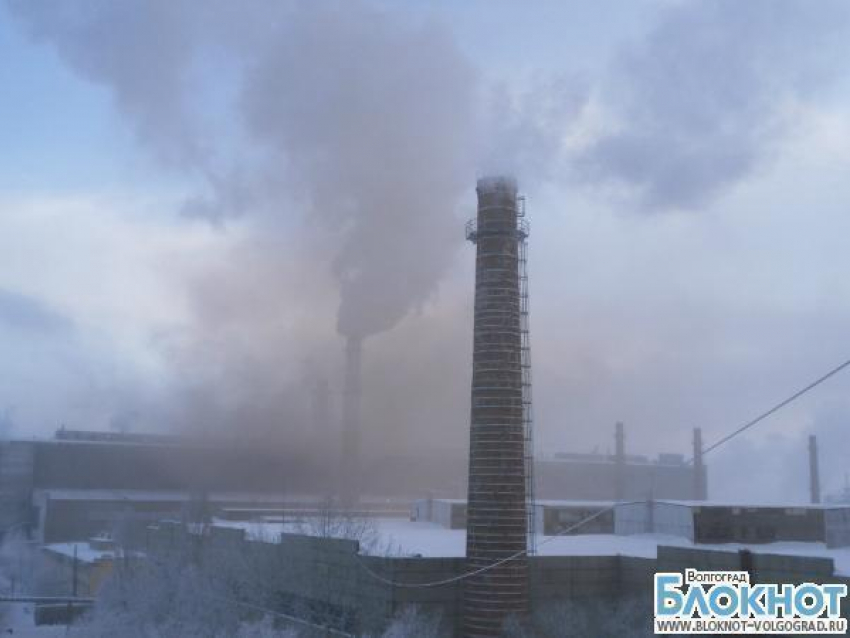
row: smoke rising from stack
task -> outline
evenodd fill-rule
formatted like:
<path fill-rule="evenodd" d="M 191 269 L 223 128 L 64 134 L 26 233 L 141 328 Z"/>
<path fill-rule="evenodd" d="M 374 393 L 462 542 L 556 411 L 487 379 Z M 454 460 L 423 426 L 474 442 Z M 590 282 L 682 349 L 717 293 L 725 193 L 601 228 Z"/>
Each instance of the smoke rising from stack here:
<path fill-rule="evenodd" d="M 692 441 L 693 449 L 692 460 L 694 476 L 694 487 L 693 500 L 707 500 L 708 496 L 707 487 L 707 472 L 703 457 L 703 449 L 702 432 L 701 428 L 694 428 Z"/>
<path fill-rule="evenodd" d="M 206 180 L 207 194 L 190 197 L 184 210 L 219 221 L 250 211 L 270 217 L 266 222 L 301 220 L 323 234 L 340 295 L 337 326 L 341 335 L 369 336 L 390 329 L 413 308 L 427 300 L 459 244 L 455 224 L 455 206 L 473 170 L 473 111 L 475 75 L 448 32 L 436 25 L 412 22 L 356 2 L 247 4 L 213 0 L 199 17 L 195 2 L 153 3 L 135 1 L 119 5 L 81 0 L 56 8 L 50 3 L 10 3 L 36 36 L 50 41 L 76 71 L 108 89 L 142 141 L 164 163 Z M 217 109 L 198 101 L 196 87 L 208 74 L 226 86 L 218 108 L 238 121 L 236 131 L 220 132 Z"/>
<path fill-rule="evenodd" d="M 261 267 L 227 273 L 224 287 L 201 276 L 191 283 L 198 310 L 198 344 L 173 342 L 167 347 L 182 349 L 173 360 L 189 362 L 213 340 L 222 349 L 226 388 L 197 390 L 199 401 L 214 395 L 251 397 L 249 411 L 260 413 L 257 387 L 271 386 L 272 359 L 249 344 L 227 343 L 218 337 L 225 304 L 255 303 L 255 309 L 224 310 L 232 318 L 264 325 L 266 316 L 292 307 L 274 296 L 299 295 L 294 305 L 321 308 L 331 287 L 337 289 L 336 331 L 351 342 L 392 329 L 404 316 L 426 304 L 462 242 L 455 205 L 473 176 L 475 73 L 444 27 L 357 3 L 209 3 L 200 17 L 194 2 L 109 4 L 82 0 L 57 9 L 48 3 L 9 3 L 37 38 L 51 42 L 71 67 L 86 78 L 108 89 L 140 140 L 167 167 L 200 179 L 204 189 L 186 199 L 184 213 L 247 228 L 254 234 L 239 251 Z M 280 356 L 329 358 L 333 332 L 320 335 L 312 326 L 302 348 L 275 336 Z M 212 109 L 196 97 L 196 89 L 206 76 L 226 85 Z M 241 389 L 233 360 L 257 366 L 258 386 Z M 241 280 L 248 290 L 266 287 L 268 300 L 252 294 L 228 300 L 222 289 Z M 301 290 L 287 289 L 285 283 L 296 259 L 306 275 Z M 221 130 L 224 112 L 236 126 Z M 232 221 L 250 211 L 248 222 Z M 277 233 L 277 246 L 265 239 Z"/>
<path fill-rule="evenodd" d="M 810 503 L 817 504 L 821 502 L 820 475 L 818 454 L 817 437 L 814 435 L 810 435 L 808 441 L 809 465 Z"/>
<path fill-rule="evenodd" d="M 836 3 L 819 3 L 817 12 L 795 3 L 673 3 L 646 36 L 625 49 L 601 78 L 543 81 L 533 87 L 487 87 L 446 28 L 359 3 L 285 3 L 209 1 L 200 12 L 196 2 L 13 1 L 8 4 L 35 37 L 53 46 L 73 70 L 106 90 L 152 157 L 198 186 L 182 207 L 186 214 L 211 220 L 246 239 L 210 273 L 186 275 L 196 323 L 156 341 L 182 381 L 168 418 L 228 429 L 234 423 L 251 432 L 286 427 L 290 446 L 299 438 L 294 423 L 310 421 L 301 369 L 310 361 L 339 372 L 340 346 L 333 334 L 371 338 L 363 374 L 389 406 L 369 425 L 405 448 L 423 423 L 442 429 L 428 437 L 457 447 L 457 424 L 465 412 L 463 389 L 466 367 L 468 303 L 464 295 L 442 296 L 443 308 L 428 305 L 462 242 L 457 201 L 468 191 L 477 167 L 514 171 L 525 186 L 541 173 L 559 179 L 565 172 L 590 189 L 613 183 L 634 191 L 624 209 L 639 201 L 646 210 L 698 208 L 741 182 L 774 157 L 774 140 L 789 128 L 785 108 L 827 86 L 831 74 L 820 65 L 823 48 L 842 22 Z M 587 114 L 588 99 L 617 122 L 601 132 L 583 130 L 566 149 L 563 140 Z M 433 405 L 450 406 L 438 419 L 424 416 Z M 373 408 L 364 396 L 364 420 Z"/>

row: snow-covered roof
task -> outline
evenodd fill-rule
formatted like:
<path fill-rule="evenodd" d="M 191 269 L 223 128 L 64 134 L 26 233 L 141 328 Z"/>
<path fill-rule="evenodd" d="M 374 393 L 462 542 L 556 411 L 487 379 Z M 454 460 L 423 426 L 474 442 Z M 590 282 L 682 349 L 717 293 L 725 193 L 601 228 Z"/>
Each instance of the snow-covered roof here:
<path fill-rule="evenodd" d="M 836 573 L 850 576 L 850 547 L 829 549 L 822 543 L 796 542 L 780 542 L 761 544 L 695 544 L 682 537 L 660 534 L 615 535 L 611 534 L 583 534 L 559 536 L 537 536 L 537 554 L 544 556 L 608 556 L 617 555 L 648 558 L 656 558 L 659 546 L 687 547 L 732 552 L 747 549 L 757 553 L 830 558 L 834 560 Z M 466 548 L 466 534 L 464 529 L 447 529 L 431 522 L 417 522 L 394 518 L 380 518 L 372 520 L 378 540 L 374 545 L 376 550 L 360 549 L 370 553 L 408 556 L 419 555 L 426 557 L 464 557 Z M 246 530 L 248 539 L 276 542 L 282 532 L 309 534 L 309 527 L 294 521 L 287 523 L 275 523 L 215 520 L 215 525 Z"/>
<path fill-rule="evenodd" d="M 35 490 L 36 497 L 41 496 L 56 500 L 146 501 L 187 501 L 195 495 L 187 491 L 176 490 L 88 489 L 49 488 Z M 204 495 L 206 500 L 214 502 L 230 502 L 248 504 L 273 503 L 315 503 L 315 498 L 268 493 L 250 492 L 210 492 Z"/>
<path fill-rule="evenodd" d="M 702 507 L 706 508 L 715 507 L 750 509 L 756 508 L 773 509 L 843 509 L 850 508 L 850 504 L 834 503 L 823 503 L 815 504 L 811 503 L 787 502 L 774 503 L 731 501 L 710 500 L 702 501 L 663 499 L 658 499 L 653 502 L 690 507 Z"/>
<path fill-rule="evenodd" d="M 616 503 L 613 501 L 572 500 L 550 499 L 536 499 L 535 504 L 539 506 L 550 507 L 598 508 L 607 508 L 612 506 Z M 466 505 L 467 499 L 436 498 L 430 499 L 418 499 L 417 503 L 430 500 L 435 502 Z"/>
<path fill-rule="evenodd" d="M 74 558 L 74 551 L 76 546 L 76 556 L 77 560 L 83 563 L 91 563 L 101 560 L 112 560 L 121 555 L 116 553 L 115 549 L 96 549 L 86 542 L 66 542 L 49 544 L 43 546 L 44 551 L 65 556 L 63 557 Z M 138 552 L 132 552 L 131 557 L 139 557 L 143 555 Z"/>

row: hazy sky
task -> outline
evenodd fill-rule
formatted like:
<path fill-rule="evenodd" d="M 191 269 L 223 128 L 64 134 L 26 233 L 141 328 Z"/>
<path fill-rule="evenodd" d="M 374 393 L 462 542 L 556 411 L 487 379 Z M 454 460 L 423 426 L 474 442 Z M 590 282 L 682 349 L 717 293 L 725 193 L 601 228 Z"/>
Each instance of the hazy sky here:
<path fill-rule="evenodd" d="M 707 445 L 850 356 L 850 32 L 846 3 L 789 1 L 452 2 L 304 3 L 37 1 L 6 0 L 0 10 L 0 425 L 16 436 L 46 435 L 62 423 L 81 428 L 169 429 L 202 417 L 228 427 L 283 421 L 303 434 L 311 386 L 322 375 L 338 387 L 343 333 L 366 333 L 366 414 L 374 438 L 397 450 L 417 445 L 460 450 L 467 444 L 473 248 L 463 244 L 463 220 L 474 215 L 475 177 L 494 170 L 517 173 L 532 226 L 530 249 L 532 332 L 538 453 L 611 449 L 614 421 L 625 421 L 630 452 L 689 451 L 691 427 L 702 426 Z M 845 373 L 710 457 L 712 496 L 804 499 L 807 491 L 806 436 L 818 434 L 825 491 L 841 488 L 850 446 L 850 373 Z"/>

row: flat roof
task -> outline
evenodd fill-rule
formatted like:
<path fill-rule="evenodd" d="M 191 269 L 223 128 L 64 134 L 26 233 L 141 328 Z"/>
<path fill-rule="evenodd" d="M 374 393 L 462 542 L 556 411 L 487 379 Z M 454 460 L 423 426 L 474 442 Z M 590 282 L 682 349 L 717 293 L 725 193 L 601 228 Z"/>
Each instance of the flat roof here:
<path fill-rule="evenodd" d="M 36 496 L 45 496 L 53 500 L 138 501 L 185 501 L 197 498 L 197 494 L 183 490 L 143 490 L 121 489 L 86 489 L 64 488 L 44 488 L 33 490 Z M 309 497 L 259 492 L 213 492 L 203 494 L 207 501 L 217 502 L 266 503 L 315 503 L 317 499 Z"/>
<path fill-rule="evenodd" d="M 536 499 L 534 505 L 548 507 L 586 507 L 603 509 L 604 508 L 609 508 L 616 504 L 616 501 L 582 500 Z M 416 502 L 429 501 L 453 504 L 461 504 L 466 505 L 467 499 L 439 498 L 422 498 L 415 501 Z"/>
<path fill-rule="evenodd" d="M 182 490 L 160 490 L 57 488 L 36 488 L 33 492 L 34 498 L 48 498 L 52 500 L 77 501 L 96 501 L 177 502 L 190 501 L 199 497 L 199 493 Z M 238 509 L 248 512 L 252 509 L 308 507 L 315 509 L 322 509 L 326 507 L 326 501 L 321 497 L 305 495 L 262 492 L 240 492 L 212 491 L 203 494 L 204 499 L 213 504 L 234 504 L 229 508 L 221 508 L 233 511 Z M 411 501 L 405 499 L 373 498 L 365 495 L 361 500 L 362 508 L 374 508 L 377 513 L 391 508 L 406 512 Z M 328 508 L 334 510 L 334 503 Z"/>
<path fill-rule="evenodd" d="M 659 545 L 731 552 L 748 549 L 755 553 L 827 558 L 833 559 L 836 574 L 850 576 L 850 547 L 829 549 L 822 543 L 794 542 L 779 542 L 763 544 L 696 544 L 682 537 L 660 534 L 615 535 L 611 534 L 582 534 L 578 535 L 552 536 L 537 535 L 538 556 L 613 556 L 618 555 L 656 559 Z M 447 529 L 431 522 L 416 522 L 393 518 L 377 518 L 366 524 L 367 542 L 361 544 L 361 553 L 371 555 L 442 557 L 465 557 L 466 545 L 466 531 L 462 529 Z M 281 532 L 311 535 L 309 523 L 251 522 L 214 519 L 214 525 L 228 528 L 245 529 L 247 539 L 276 543 Z"/>
<path fill-rule="evenodd" d="M 74 559 L 76 546 L 76 559 L 83 563 L 91 563 L 101 560 L 112 560 L 122 555 L 114 549 L 95 549 L 87 542 L 67 542 L 63 543 L 55 543 L 42 546 L 42 549 L 47 552 Z M 141 557 L 144 555 L 140 552 L 127 552 L 132 557 Z"/>
<path fill-rule="evenodd" d="M 786 509 L 790 508 L 799 509 L 813 509 L 817 510 L 832 509 L 846 509 L 850 508 L 850 504 L 838 503 L 801 503 L 797 502 L 785 503 L 759 503 L 735 501 L 719 501 L 711 500 L 701 501 L 685 500 L 663 499 L 658 499 L 653 502 L 690 507 L 715 507 L 748 509 Z M 634 502 L 623 503 L 626 504 L 634 504 Z"/>

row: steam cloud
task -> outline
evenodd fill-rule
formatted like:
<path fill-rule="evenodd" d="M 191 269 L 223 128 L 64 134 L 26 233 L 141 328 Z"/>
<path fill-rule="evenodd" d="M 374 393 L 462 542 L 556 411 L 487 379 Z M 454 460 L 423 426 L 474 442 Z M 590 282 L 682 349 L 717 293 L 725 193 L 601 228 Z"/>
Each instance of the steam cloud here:
<path fill-rule="evenodd" d="M 631 188 L 644 208 L 651 210 L 698 209 L 759 168 L 793 122 L 793 110 L 801 101 L 824 90 L 834 76 L 836 53 L 846 49 L 847 4 L 837 2 L 809 3 L 786 0 L 758 0 L 742 3 L 731 0 L 706 1 L 677 3 L 666 11 L 644 40 L 625 48 L 616 60 L 607 87 L 609 109 L 617 124 L 590 144 L 577 159 L 586 180 L 613 181 Z"/>
<path fill-rule="evenodd" d="M 320 4 L 316 6 L 299 5 L 282 26 L 271 47 L 250 71 L 243 102 L 253 138 L 272 147 L 276 157 L 286 158 L 290 174 L 308 197 L 310 213 L 332 231 L 344 233 L 332 266 L 342 294 L 337 326 L 341 334 L 361 337 L 389 330 L 415 305 L 424 301 L 449 263 L 459 235 L 454 210 L 457 198 L 467 187 L 472 164 L 468 152 L 473 121 L 471 106 L 474 86 L 472 71 L 446 32 L 431 26 L 401 27 L 387 16 L 347 4 Z"/>
<path fill-rule="evenodd" d="M 428 302 L 446 272 L 461 241 L 459 207 L 474 182 L 476 170 L 515 172 L 524 188 L 537 176 L 572 176 L 593 191 L 614 182 L 634 195 L 627 203 L 647 210 L 698 209 L 740 182 L 768 161 L 791 123 L 794 105 L 827 88 L 834 74 L 828 63 L 842 45 L 847 11 L 842 3 L 780 0 L 681 2 L 667 7 L 645 37 L 622 49 L 602 77 L 587 78 L 566 67 L 562 77 L 537 79 L 528 86 L 487 86 L 446 26 L 357 2 L 172 1 L 6 0 L 35 38 L 50 43 L 77 74 L 107 89 L 144 146 L 168 169 L 184 172 L 199 189 L 187 198 L 182 212 L 223 225 L 244 223 L 249 235 L 208 272 L 189 281 L 198 324 L 168 339 L 163 349 L 187 382 L 182 388 L 186 421 L 274 429 L 282 423 L 308 422 L 303 369 L 323 371 L 339 344 L 328 345 L 332 333 L 366 338 L 397 328 L 371 349 L 366 375 L 383 388 L 382 407 L 371 406 L 373 435 L 403 448 L 418 436 L 462 448 L 469 399 L 465 388 L 470 318 L 468 291 L 452 296 L 434 317 L 410 317 Z M 596 108 L 605 116 L 602 131 L 583 129 Z M 535 363 L 546 367 L 546 344 L 535 334 Z M 117 412 L 116 428 L 139 412 L 132 404 Z"/>
<path fill-rule="evenodd" d="M 212 2 L 199 17 L 195 2 L 154 3 L 139 1 L 118 4 L 85 0 L 56 6 L 51 3 L 16 2 L 12 5 L 37 35 L 51 40 L 73 68 L 94 82 L 107 86 L 143 141 L 166 163 L 205 177 L 211 196 L 190 198 L 183 212 L 222 221 L 249 208 L 273 207 L 283 193 L 300 196 L 297 207 L 279 205 L 272 215 L 295 217 L 305 214 L 323 229 L 335 251 L 332 265 L 341 293 L 337 327 L 342 335 L 368 336 L 389 329 L 432 292 L 459 242 L 455 209 L 458 196 L 467 189 L 473 173 L 472 155 L 474 74 L 447 32 L 433 24 L 411 24 L 354 2 L 252 4 L 239 16 L 234 3 Z M 220 109 L 239 123 L 235 130 L 215 128 L 215 113 L 196 96 L 208 76 L 227 85 Z M 240 166 L 224 160 L 229 151 L 237 153 Z"/>

